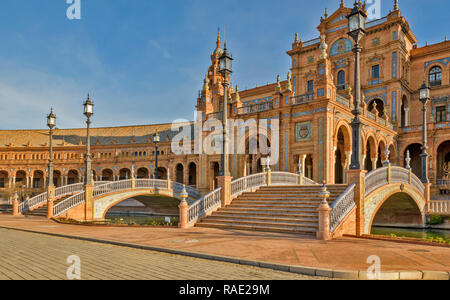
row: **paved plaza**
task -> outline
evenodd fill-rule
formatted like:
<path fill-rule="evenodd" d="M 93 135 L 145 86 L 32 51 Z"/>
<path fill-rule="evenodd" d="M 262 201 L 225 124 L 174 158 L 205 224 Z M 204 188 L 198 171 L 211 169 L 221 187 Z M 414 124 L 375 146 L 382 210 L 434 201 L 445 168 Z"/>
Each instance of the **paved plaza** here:
<path fill-rule="evenodd" d="M 71 264 L 67 264 L 67 257 L 74 255 L 80 257 L 81 267 L 81 279 L 90 280 L 104 279 L 113 280 L 160 280 L 164 279 L 185 280 L 206 280 L 210 279 L 225 280 L 287 280 L 314 279 L 310 277 L 271 270 L 186 257 L 97 243 L 4 229 L 0 229 L 0 253 L 0 280 L 62 280 L 67 279 L 66 273 Z"/>
<path fill-rule="evenodd" d="M 0 214 L 0 227 L 10 227 L 41 232 L 139 245 L 172 249 L 182 251 L 214 255 L 286 265 L 339 270 L 353 270 L 366 271 L 369 267 L 367 260 L 369 256 L 376 255 L 380 257 L 382 271 L 450 271 L 450 248 L 443 247 L 353 238 L 346 237 L 326 242 L 320 241 L 310 237 L 303 237 L 297 235 L 201 228 L 196 228 L 185 230 L 174 228 L 157 228 L 86 226 L 66 225 L 60 224 L 41 218 L 14 217 L 6 214 Z M 58 243 L 53 244 L 39 241 L 48 239 L 48 236 L 40 236 L 30 235 L 36 242 L 29 242 L 31 248 L 41 245 L 44 249 L 50 247 L 60 247 Z M 77 246 L 72 248 L 66 248 L 60 264 L 66 268 L 65 259 L 68 255 L 77 254 L 77 249 L 85 249 Z M 190 272 L 189 276 L 204 276 L 209 279 L 219 279 L 217 272 L 212 272 L 212 277 L 202 273 L 206 268 L 199 268 L 199 272 Z M 13 232 L 14 240 L 27 241 L 17 232 Z M 62 239 L 63 243 L 80 243 L 80 245 L 91 245 L 88 243 Z M 43 259 L 49 251 L 45 249 L 37 255 Z M 124 249 L 125 253 L 142 253 L 131 249 Z M 116 262 L 111 258 L 104 261 L 116 263 L 121 260 L 120 254 Z M 103 245 L 94 244 L 93 248 L 103 249 Z M 241 266 L 231 266 L 236 270 L 245 270 Z M 26 257 L 27 249 L 22 247 L 20 250 Z M 192 260 L 183 257 L 178 260 L 187 262 Z M 173 270 L 173 267 L 164 267 L 163 270 Z M 239 274 L 238 279 L 249 278 Z M 3 259 L 9 260 L 8 255 L 2 255 Z M 10 243 L 2 243 L 2 247 L 6 247 Z M 168 276 L 175 272 L 164 274 Z M 89 262 L 89 258 L 82 259 Z"/>

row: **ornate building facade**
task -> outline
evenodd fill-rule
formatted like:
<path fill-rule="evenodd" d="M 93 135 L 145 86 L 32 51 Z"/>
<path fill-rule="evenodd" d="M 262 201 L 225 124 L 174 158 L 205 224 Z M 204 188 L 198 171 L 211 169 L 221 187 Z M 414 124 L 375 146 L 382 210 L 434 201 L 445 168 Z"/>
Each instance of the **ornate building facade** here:
<path fill-rule="evenodd" d="M 323 15 L 317 28 L 320 38 L 304 42 L 297 33 L 288 53 L 292 66 L 283 82 L 278 75 L 275 83 L 242 91 L 237 86 L 229 88 L 228 113 L 231 119 L 252 120 L 279 120 L 279 158 L 272 167 L 276 170 L 298 172 L 299 159 L 305 175 L 318 182 L 324 180 L 329 183 L 346 183 L 346 171 L 349 167 L 352 151 L 351 125 L 353 105 L 354 68 L 353 42 L 348 36 L 348 21 L 346 17 L 351 11 L 342 3 L 332 15 Z M 431 100 L 427 108 L 428 131 L 429 177 L 433 184 L 432 193 L 436 196 L 450 189 L 448 178 L 450 170 L 450 41 L 418 47 L 417 40 L 395 1 L 394 10 L 381 19 L 366 22 L 366 34 L 362 41 L 361 76 L 363 98 L 362 109 L 362 160 L 364 169 L 369 171 L 381 167 L 386 158 L 396 165 L 405 166 L 406 154 L 410 154 L 412 171 L 421 178 L 420 156 L 422 144 L 422 107 L 418 91 L 424 81 L 431 86 Z M 175 155 L 171 150 L 171 140 L 174 136 L 170 124 L 93 129 L 91 140 L 94 156 L 93 167 L 95 180 L 116 180 L 130 177 L 134 169 L 138 178 L 153 177 L 155 172 L 155 147 L 152 138 L 156 132 L 160 133 L 158 178 L 167 178 L 208 191 L 214 188 L 220 168 L 220 155 L 193 154 Z M 16 191 L 24 198 L 42 191 L 47 183 L 49 133 L 43 129 L 20 131 L 1 131 L 0 136 L 0 191 L 4 199 L 8 199 Z M 55 130 L 54 179 L 57 185 L 81 182 L 83 178 L 86 131 L 82 129 Z M 195 107 L 205 119 L 220 118 L 224 97 L 223 78 L 219 72 L 219 59 L 223 52 L 219 36 Z M 229 161 L 231 173 L 235 178 L 262 171 L 264 154 L 233 154 Z M 246 150 L 251 142 L 246 139 Z"/>

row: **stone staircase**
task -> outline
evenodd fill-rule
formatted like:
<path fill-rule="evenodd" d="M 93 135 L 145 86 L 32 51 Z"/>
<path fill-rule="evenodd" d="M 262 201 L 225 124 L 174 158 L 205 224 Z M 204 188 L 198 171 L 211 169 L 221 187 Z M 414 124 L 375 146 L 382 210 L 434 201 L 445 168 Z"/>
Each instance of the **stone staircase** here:
<path fill-rule="evenodd" d="M 44 204 L 44 205 L 40 207 L 33 210 L 34 211 L 29 211 L 24 214 L 25 216 L 42 217 L 46 218 L 48 212 L 47 203 Z M 58 204 L 60 202 L 69 197 L 69 196 L 64 197 L 64 198 L 54 201 L 54 205 Z"/>
<path fill-rule="evenodd" d="M 219 210 L 211 215 L 200 220 L 195 226 L 202 227 L 230 229 L 290 233 L 306 235 L 315 235 L 318 229 L 318 208 L 322 200 L 318 196 L 323 186 L 317 185 L 315 186 L 268 186 L 262 187 L 253 193 L 247 192 L 234 199 L 232 203 L 228 206 Z M 331 205 L 336 199 L 340 195 L 346 190 L 347 185 L 327 185 L 327 188 L 330 193 L 329 204 Z"/>

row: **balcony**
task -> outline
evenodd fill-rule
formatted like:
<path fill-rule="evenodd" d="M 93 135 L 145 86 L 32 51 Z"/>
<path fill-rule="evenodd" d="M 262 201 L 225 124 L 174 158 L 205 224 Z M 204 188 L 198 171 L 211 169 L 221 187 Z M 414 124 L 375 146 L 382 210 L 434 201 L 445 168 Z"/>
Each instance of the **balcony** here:
<path fill-rule="evenodd" d="M 346 98 L 338 94 L 336 94 L 336 101 L 341 104 L 349 108 L 351 107 L 350 104 L 350 103 L 349 99 Z"/>
<path fill-rule="evenodd" d="M 208 114 L 206 118 L 206 120 L 208 120 L 217 119 L 217 120 L 221 119 L 223 114 L 221 110 L 220 112 L 216 112 Z"/>
<path fill-rule="evenodd" d="M 307 93 L 309 94 L 300 95 L 292 97 L 291 104 L 294 105 L 298 105 L 307 104 L 313 102 L 314 98 L 314 94 L 312 93 Z"/>
<path fill-rule="evenodd" d="M 245 106 L 238 109 L 238 115 L 241 115 L 255 113 L 271 110 L 273 109 L 273 101 L 268 101 L 262 103 Z"/>

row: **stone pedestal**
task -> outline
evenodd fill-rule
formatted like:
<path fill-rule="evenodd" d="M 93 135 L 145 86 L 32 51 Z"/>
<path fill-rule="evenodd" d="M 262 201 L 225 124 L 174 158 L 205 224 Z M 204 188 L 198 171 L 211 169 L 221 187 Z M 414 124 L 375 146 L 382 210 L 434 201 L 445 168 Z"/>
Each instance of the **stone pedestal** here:
<path fill-rule="evenodd" d="M 220 194 L 221 200 L 221 207 L 223 208 L 227 206 L 231 203 L 231 182 L 233 178 L 234 177 L 228 176 L 221 176 L 217 177 L 218 186 L 222 189 Z"/>
<path fill-rule="evenodd" d="M 357 208 L 356 215 L 356 236 L 360 236 L 364 234 L 365 221 L 364 214 L 365 205 L 364 207 L 365 195 L 365 178 L 367 171 L 363 170 L 348 170 L 347 173 L 348 181 L 348 185 L 355 184 L 354 200 L 356 204 Z"/>
<path fill-rule="evenodd" d="M 93 221 L 94 219 L 94 215 L 93 196 L 93 192 L 94 186 L 92 185 L 86 185 L 84 186 L 85 194 L 85 221 Z"/>
<path fill-rule="evenodd" d="M 48 201 L 47 204 L 47 219 L 52 219 L 54 215 L 53 216 L 53 212 L 54 202 L 52 201 Z"/>
<path fill-rule="evenodd" d="M 431 208 L 430 207 L 431 189 L 432 184 L 431 183 L 428 183 L 424 184 L 424 196 L 426 203 L 426 211 L 429 212 L 430 212 Z"/>
<path fill-rule="evenodd" d="M 184 229 L 188 227 L 187 225 L 188 223 L 188 208 L 189 206 L 186 200 L 184 199 L 183 199 L 178 207 L 179 209 L 179 223 L 178 227 Z"/>
<path fill-rule="evenodd" d="M 329 240 L 331 239 L 330 228 L 330 215 L 331 209 L 328 204 L 329 203 L 323 203 L 319 206 L 318 210 L 319 214 L 319 229 L 317 233 L 317 239 L 320 240 Z"/>
<path fill-rule="evenodd" d="M 13 211 L 13 216 L 17 216 L 21 215 L 19 213 L 19 202 L 16 198 L 13 202 L 13 208 L 12 213 Z"/>

